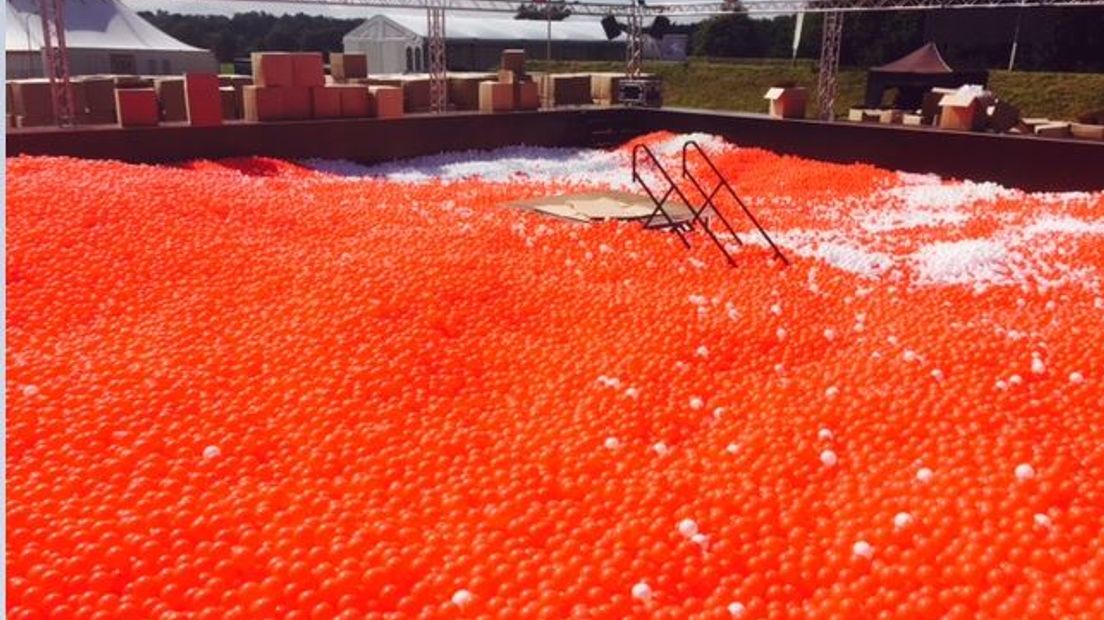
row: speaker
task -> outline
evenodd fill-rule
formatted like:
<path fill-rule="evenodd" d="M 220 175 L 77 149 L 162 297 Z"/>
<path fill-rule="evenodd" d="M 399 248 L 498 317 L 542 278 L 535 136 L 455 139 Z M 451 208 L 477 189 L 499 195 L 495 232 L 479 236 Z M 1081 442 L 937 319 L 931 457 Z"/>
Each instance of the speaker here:
<path fill-rule="evenodd" d="M 623 32 L 623 28 L 621 24 L 619 24 L 613 15 L 608 15 L 601 20 L 601 24 L 606 36 L 609 40 L 613 40 Z"/>
<path fill-rule="evenodd" d="M 647 30 L 647 34 L 656 39 L 660 39 L 669 31 L 671 24 L 670 20 L 665 16 L 660 15 L 656 17 L 651 25 Z"/>

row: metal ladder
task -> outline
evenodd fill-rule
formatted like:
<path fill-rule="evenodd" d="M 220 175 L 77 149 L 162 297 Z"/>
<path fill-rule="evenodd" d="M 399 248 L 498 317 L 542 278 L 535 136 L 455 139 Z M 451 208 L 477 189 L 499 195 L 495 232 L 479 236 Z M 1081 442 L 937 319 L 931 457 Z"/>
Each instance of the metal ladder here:
<path fill-rule="evenodd" d="M 695 222 L 700 225 L 731 266 L 737 264 L 724 244 L 710 226 L 710 220 L 714 218 L 720 221 L 724 228 L 738 245 L 743 245 L 736 232 L 715 204 L 715 198 L 722 189 L 726 189 L 738 203 L 745 214 L 761 233 L 776 255 L 787 266 L 789 262 L 729 184 L 723 175 L 696 142 L 688 141 L 682 147 L 682 177 L 689 180 L 705 200 L 699 207 L 694 206 L 651 150 L 644 144 L 635 145 L 632 152 L 632 179 L 644 190 L 655 206 L 653 212 L 643 220 L 644 229 L 666 229 L 674 231 L 688 250 L 691 246 L 686 234 L 693 231 Z M 720 181 L 710 192 L 706 192 L 702 185 L 687 165 L 687 155 L 691 148 L 697 151 L 708 164 Z M 640 174 L 642 154 L 644 164 L 650 164 L 657 172 L 668 188 L 659 198 Z M 691 214 L 690 220 L 678 220 L 668 209 L 668 202 L 673 196 L 677 197 Z"/>

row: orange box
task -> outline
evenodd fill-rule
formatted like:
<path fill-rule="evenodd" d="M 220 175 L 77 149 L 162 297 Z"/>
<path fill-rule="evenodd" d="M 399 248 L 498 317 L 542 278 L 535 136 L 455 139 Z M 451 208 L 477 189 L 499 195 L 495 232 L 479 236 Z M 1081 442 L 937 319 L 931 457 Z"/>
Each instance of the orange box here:
<path fill-rule="evenodd" d="M 163 120 L 171 122 L 187 121 L 187 106 L 183 78 L 177 77 L 157 78 L 154 83 L 163 112 Z"/>
<path fill-rule="evenodd" d="M 243 115 L 246 121 L 256 122 L 280 120 L 284 117 L 284 111 L 282 91 L 286 89 L 280 88 L 248 85 L 243 88 Z"/>
<path fill-rule="evenodd" d="M 339 93 L 341 114 L 342 117 L 366 117 L 370 115 L 371 108 L 369 88 L 366 86 L 351 84 L 343 84 L 329 87 Z"/>
<path fill-rule="evenodd" d="M 340 83 L 350 79 L 362 79 L 368 77 L 368 66 L 366 54 L 347 53 L 330 53 L 330 74 L 336 82 Z"/>
<path fill-rule="evenodd" d="M 251 56 L 254 85 L 268 87 L 289 87 L 294 85 L 294 66 L 291 54 L 283 52 L 254 52 Z"/>
<path fill-rule="evenodd" d="M 516 98 L 515 104 L 515 108 L 519 110 L 534 110 L 539 109 L 540 105 L 539 85 L 535 82 L 523 82 L 518 84 L 514 85 Z"/>
<path fill-rule="evenodd" d="M 219 80 L 217 74 L 187 73 L 184 79 L 186 109 L 189 123 L 194 126 L 209 126 L 222 124 L 222 101 L 219 89 Z"/>
<path fill-rule="evenodd" d="M 293 72 L 293 85 L 299 87 L 312 87 L 325 85 L 325 74 L 322 54 L 318 52 L 300 52 L 292 54 Z"/>
<path fill-rule="evenodd" d="M 370 115 L 379 118 L 390 118 L 401 117 L 403 114 L 403 89 L 398 87 L 386 86 L 368 86 L 370 97 L 369 96 Z"/>
<path fill-rule="evenodd" d="M 769 116 L 776 118 L 804 118 L 806 114 L 807 96 L 807 90 L 803 87 L 771 87 L 763 97 L 769 101 Z"/>
<path fill-rule="evenodd" d="M 514 88 L 513 84 L 491 81 L 480 82 L 479 99 L 480 104 L 479 109 L 483 112 L 493 112 L 508 111 L 513 108 L 514 92 Z"/>
<path fill-rule="evenodd" d="M 311 89 L 308 87 L 303 87 L 295 86 L 297 87 L 281 88 L 283 104 L 284 118 L 296 120 L 303 119 L 308 119 L 312 117 L 312 102 Z"/>
<path fill-rule="evenodd" d="M 221 110 L 223 120 L 231 120 L 240 118 L 240 114 L 238 109 L 237 96 L 233 86 L 220 87 Z"/>
<path fill-rule="evenodd" d="M 518 73 L 525 73 L 526 53 L 524 49 L 507 49 L 502 51 L 501 58 L 501 68 Z"/>
<path fill-rule="evenodd" d="M 123 127 L 155 126 L 159 124 L 160 110 L 155 89 L 149 88 L 147 89 L 116 89 L 115 94 L 115 100 L 118 117 L 118 124 Z"/>
<path fill-rule="evenodd" d="M 330 86 L 318 86 L 310 89 L 312 100 L 312 110 L 314 118 L 336 118 L 342 116 L 341 97 L 341 90 Z"/>

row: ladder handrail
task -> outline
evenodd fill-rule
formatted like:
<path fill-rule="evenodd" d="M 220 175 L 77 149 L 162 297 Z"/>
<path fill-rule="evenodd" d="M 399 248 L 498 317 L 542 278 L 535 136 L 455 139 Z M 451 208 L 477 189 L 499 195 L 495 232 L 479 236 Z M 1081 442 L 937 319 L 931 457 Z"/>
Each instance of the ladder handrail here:
<path fill-rule="evenodd" d="M 707 200 L 707 204 L 712 205 L 712 195 L 706 194 L 687 165 L 687 157 L 688 151 L 692 147 L 697 151 L 719 179 L 720 185 L 714 190 L 713 195 L 722 187 L 727 190 L 773 250 L 776 256 L 786 265 L 790 265 L 790 263 L 746 205 L 736 193 L 727 180 L 711 159 L 697 142 L 693 140 L 689 140 L 684 143 L 682 150 L 682 175 L 689 178 Z M 716 206 L 713 211 L 717 212 Z"/>
<path fill-rule="evenodd" d="M 662 206 L 670 196 L 673 190 L 685 204 L 689 205 L 685 197 L 649 148 L 645 144 L 639 143 L 634 146 L 632 154 L 632 180 L 638 183 L 644 190 L 655 205 L 655 210 L 645 220 L 646 227 L 650 224 L 658 213 L 662 214 L 679 237 L 685 247 L 690 249 L 691 245 L 673 219 Z M 669 187 L 662 199 L 657 199 L 643 178 L 639 174 L 637 168 L 638 154 L 641 150 L 645 153 L 667 182 Z"/>
<path fill-rule="evenodd" d="M 667 172 L 661 163 L 648 146 L 642 143 L 634 145 L 632 156 L 632 172 L 633 180 L 639 183 L 656 205 L 658 211 L 662 212 L 668 221 L 674 226 L 674 221 L 665 210 L 662 205 L 673 190 L 683 202 L 692 214 L 691 227 L 693 221 L 698 221 L 706 232 L 724 255 L 731 266 L 736 266 L 735 261 L 722 242 L 715 235 L 704 220 L 700 217 L 705 208 L 696 211 L 689 200 Z M 637 170 L 638 153 L 642 151 L 645 153 L 654 166 L 668 183 L 669 188 L 662 201 L 657 200 Z M 676 228 L 678 234 L 687 248 L 691 247 L 684 235 Z M 655 211 L 647 220 L 645 225 L 655 217 Z"/>

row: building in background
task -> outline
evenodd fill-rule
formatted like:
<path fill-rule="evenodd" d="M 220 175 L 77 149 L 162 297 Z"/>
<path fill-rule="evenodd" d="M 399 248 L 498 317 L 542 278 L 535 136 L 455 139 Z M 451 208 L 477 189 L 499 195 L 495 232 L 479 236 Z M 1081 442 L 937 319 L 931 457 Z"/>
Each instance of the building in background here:
<path fill-rule="evenodd" d="M 210 51 L 187 45 L 160 31 L 118 0 L 64 0 L 65 35 L 69 49 L 69 67 L 72 75 L 102 74 L 131 74 L 140 75 L 181 74 L 187 72 L 217 72 L 217 62 Z M 43 77 L 42 32 L 37 0 L 6 0 L 6 79 Z"/>
<path fill-rule="evenodd" d="M 446 54 L 448 69 L 456 71 L 481 71 L 499 67 L 502 49 L 525 49 L 530 59 L 545 59 L 547 51 L 547 23 L 543 21 L 514 19 L 510 17 L 488 14 L 474 15 L 449 12 L 446 22 Z M 373 16 L 345 35 L 342 43 L 346 53 L 366 53 L 369 57 L 369 72 L 374 73 L 426 72 L 426 44 L 427 20 L 424 12 L 395 11 Z M 623 35 L 614 40 L 608 40 L 598 20 L 578 18 L 552 22 L 552 58 L 559 60 L 624 60 L 625 48 Z"/>

